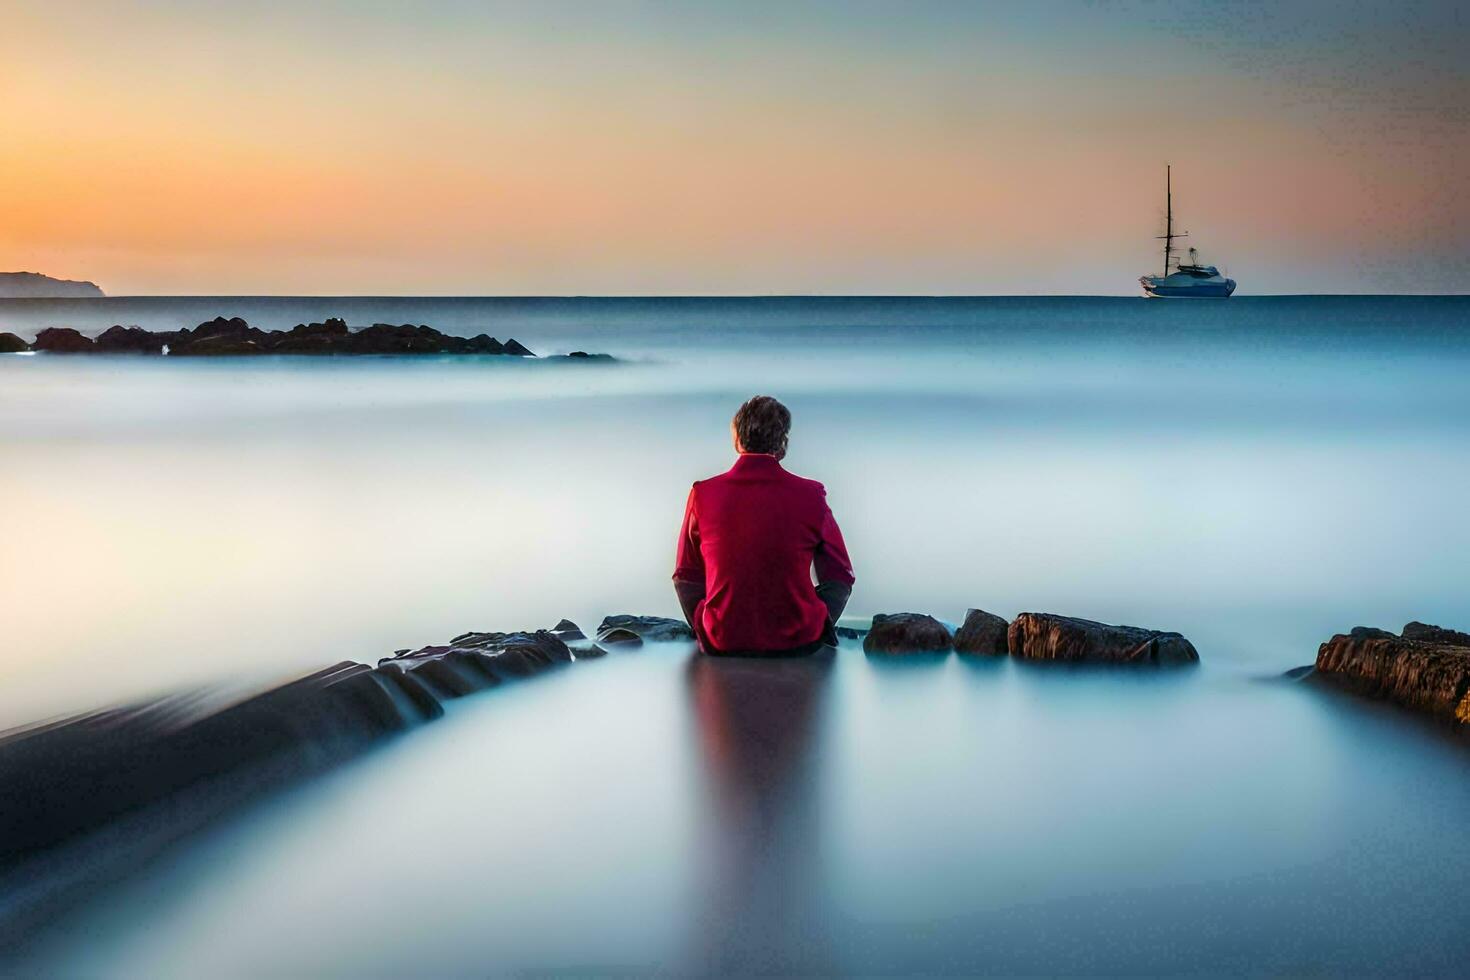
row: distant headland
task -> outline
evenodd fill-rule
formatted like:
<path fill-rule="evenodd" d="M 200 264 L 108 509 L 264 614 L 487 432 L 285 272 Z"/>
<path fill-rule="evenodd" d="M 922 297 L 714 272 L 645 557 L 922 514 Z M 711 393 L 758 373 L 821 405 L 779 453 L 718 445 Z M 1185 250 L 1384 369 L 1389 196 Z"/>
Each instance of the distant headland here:
<path fill-rule="evenodd" d="M 34 272 L 0 272 L 0 298 L 101 298 L 106 295 L 97 285 L 89 281 L 62 280 Z"/>

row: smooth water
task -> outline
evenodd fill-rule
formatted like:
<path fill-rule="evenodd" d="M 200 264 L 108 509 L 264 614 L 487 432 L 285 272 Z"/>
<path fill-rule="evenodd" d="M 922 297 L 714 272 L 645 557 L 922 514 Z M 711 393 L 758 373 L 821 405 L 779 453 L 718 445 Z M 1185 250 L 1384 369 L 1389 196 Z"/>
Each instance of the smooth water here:
<path fill-rule="evenodd" d="M 845 648 L 834 663 L 756 669 L 699 664 L 678 646 L 619 656 L 457 703 L 446 720 L 228 825 L 62 923 L 29 965 L 54 972 L 160 975 L 679 971 L 1175 972 L 1454 971 L 1470 950 L 1459 886 L 1470 874 L 1470 752 L 1400 713 L 1265 678 L 1313 659 L 1319 641 L 1352 625 L 1469 624 L 1470 298 L 1297 298 L 1178 303 L 1099 299 L 770 299 L 766 300 L 140 299 L 0 302 L 0 331 L 135 323 L 161 330 L 237 313 L 267 329 L 331 315 L 517 338 L 539 352 L 599 349 L 624 359 L 611 365 L 482 358 L 185 360 L 0 356 L 0 502 L 7 516 L 0 593 L 6 621 L 0 725 L 15 724 L 197 683 L 234 682 L 444 639 L 463 630 L 532 627 L 625 611 L 676 614 L 667 576 L 687 484 L 729 465 L 728 416 L 749 393 L 776 393 L 794 410 L 791 469 L 824 481 L 858 569 L 851 615 L 914 609 L 957 621 L 967 607 L 1058 612 L 1183 631 L 1201 649 L 1202 669 L 1165 675 L 1055 670 L 955 659 L 894 669 Z"/>

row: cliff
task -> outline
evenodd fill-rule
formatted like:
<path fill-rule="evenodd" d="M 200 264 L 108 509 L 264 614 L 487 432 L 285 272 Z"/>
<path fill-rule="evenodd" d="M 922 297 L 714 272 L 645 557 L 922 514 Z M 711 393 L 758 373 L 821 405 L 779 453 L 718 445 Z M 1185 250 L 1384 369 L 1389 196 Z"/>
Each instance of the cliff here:
<path fill-rule="evenodd" d="M 88 281 L 63 280 L 32 272 L 2 272 L 0 276 L 0 298 L 100 298 L 105 295 L 99 287 Z"/>

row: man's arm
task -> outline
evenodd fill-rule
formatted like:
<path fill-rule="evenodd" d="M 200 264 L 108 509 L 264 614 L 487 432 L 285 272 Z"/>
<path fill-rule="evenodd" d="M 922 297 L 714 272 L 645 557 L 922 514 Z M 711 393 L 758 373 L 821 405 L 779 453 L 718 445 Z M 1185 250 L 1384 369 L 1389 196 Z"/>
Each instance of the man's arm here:
<path fill-rule="evenodd" d="M 827 607 L 830 621 L 835 624 L 840 617 L 850 597 L 855 578 L 842 534 L 824 497 L 823 504 L 824 513 L 819 534 L 819 543 L 814 558 L 814 568 L 818 584 L 816 588 L 817 595 Z"/>
<path fill-rule="evenodd" d="M 704 562 L 700 546 L 695 504 L 695 492 L 691 487 L 682 524 L 676 552 L 676 565 L 673 576 L 675 591 L 686 620 L 695 629 L 695 610 L 699 602 L 705 598 L 706 591 Z"/>

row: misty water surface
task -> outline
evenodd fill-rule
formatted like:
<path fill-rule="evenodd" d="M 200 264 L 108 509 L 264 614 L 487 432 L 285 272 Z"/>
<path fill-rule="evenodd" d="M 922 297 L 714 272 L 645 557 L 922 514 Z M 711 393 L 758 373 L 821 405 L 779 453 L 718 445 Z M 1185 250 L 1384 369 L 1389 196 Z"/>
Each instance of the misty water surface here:
<path fill-rule="evenodd" d="M 1318 642 L 1353 625 L 1467 624 L 1470 300 L 1301 298 L 1186 305 L 1123 300 L 532 301 L 528 300 L 120 300 L 0 305 L 0 330 L 130 323 L 165 329 L 236 313 L 267 329 L 332 314 L 515 337 L 539 352 L 597 349 L 624 358 L 616 365 L 523 362 L 496 358 L 173 360 L 42 356 L 0 357 L 0 493 L 8 518 L 0 591 L 7 622 L 0 718 L 13 725 L 192 684 L 235 683 L 441 640 L 468 629 L 536 628 L 568 616 L 590 628 L 607 612 L 677 613 L 667 578 L 688 483 L 729 465 L 728 416 L 751 393 L 777 394 L 795 413 L 789 468 L 824 482 L 858 568 L 850 613 L 1043 610 L 1184 631 L 1205 664 L 1173 675 L 1062 671 L 953 659 L 894 669 L 845 648 L 834 661 L 759 672 L 696 662 L 678 645 L 617 657 L 456 704 L 447 719 L 225 828 L 69 920 L 34 966 L 143 975 L 663 970 L 1193 971 L 1450 970 L 1469 952 L 1455 890 L 1470 870 L 1462 823 L 1470 790 L 1465 749 L 1399 713 L 1263 679 L 1314 658 Z"/>

